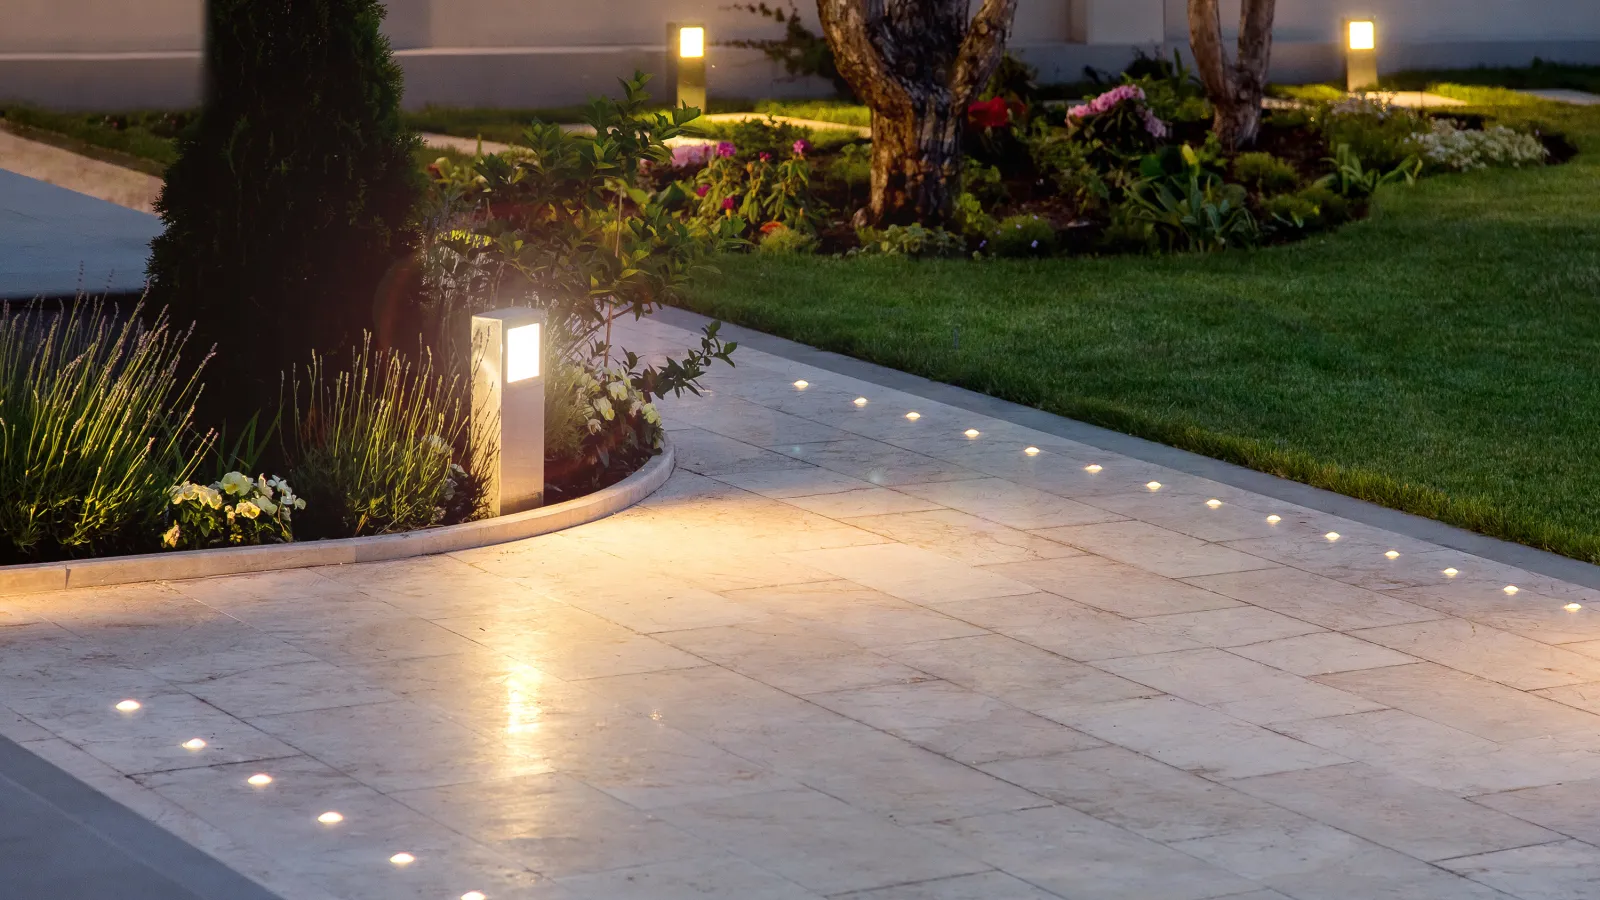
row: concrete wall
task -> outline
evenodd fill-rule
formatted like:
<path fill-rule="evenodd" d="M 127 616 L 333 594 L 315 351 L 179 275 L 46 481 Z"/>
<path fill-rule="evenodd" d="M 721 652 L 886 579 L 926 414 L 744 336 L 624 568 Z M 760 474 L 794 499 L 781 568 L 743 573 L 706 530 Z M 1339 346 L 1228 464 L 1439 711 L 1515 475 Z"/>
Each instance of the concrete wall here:
<path fill-rule="evenodd" d="M 777 35 L 778 25 L 725 5 L 725 0 L 593 0 L 585 5 L 549 0 L 390 0 L 386 27 L 408 76 L 406 103 L 497 106 L 561 106 L 613 88 L 616 78 L 637 69 L 662 74 L 665 26 L 671 20 L 705 23 L 713 41 Z M 197 102 L 202 0 L 5 0 L 0 31 L 0 97 L 66 108 L 175 107 Z M 1387 69 L 1527 64 L 1535 55 L 1554 61 L 1600 63 L 1600 0 L 1278 0 L 1273 77 L 1286 81 L 1334 79 L 1342 70 L 1339 43 L 1344 18 L 1371 17 L 1379 23 L 1380 67 Z M 1078 80 L 1087 66 L 1115 71 L 1137 50 L 1167 52 L 1187 44 L 1187 0 L 1020 0 L 1012 47 L 1048 80 Z M 708 80 L 713 97 L 795 96 L 826 93 L 826 85 L 792 81 L 756 52 L 711 47 Z M 1225 32 L 1237 21 L 1238 0 L 1223 0 Z M 816 7 L 806 0 L 795 0 L 814 29 Z"/>

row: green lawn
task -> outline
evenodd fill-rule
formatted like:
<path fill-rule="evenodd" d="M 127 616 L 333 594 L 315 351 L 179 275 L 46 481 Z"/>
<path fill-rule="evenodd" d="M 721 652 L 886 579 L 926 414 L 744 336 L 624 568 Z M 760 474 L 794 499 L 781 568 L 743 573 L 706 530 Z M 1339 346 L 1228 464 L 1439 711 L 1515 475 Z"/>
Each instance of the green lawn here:
<path fill-rule="evenodd" d="M 1382 193 L 1372 218 L 1299 244 L 1205 256 L 1070 258 L 1025 262 L 728 257 L 721 280 L 698 287 L 688 303 L 697 310 L 811 344 L 1590 561 L 1600 560 L 1600 110 L 1538 104 L 1498 110 L 1555 124 L 1589 152 L 1565 166 L 1437 177 Z"/>

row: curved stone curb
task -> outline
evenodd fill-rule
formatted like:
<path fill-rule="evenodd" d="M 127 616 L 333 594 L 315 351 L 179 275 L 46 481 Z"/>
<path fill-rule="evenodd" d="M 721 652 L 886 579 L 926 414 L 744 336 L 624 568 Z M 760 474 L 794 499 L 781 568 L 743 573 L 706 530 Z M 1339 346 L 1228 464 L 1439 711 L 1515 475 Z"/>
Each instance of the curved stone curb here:
<path fill-rule="evenodd" d="M 186 551 L 0 567 L 0 596 L 141 582 L 178 580 L 296 568 L 387 560 L 452 552 L 528 538 L 588 523 L 628 508 L 658 490 L 675 469 L 675 450 L 668 439 L 661 453 L 636 472 L 615 485 L 569 501 L 508 516 L 398 534 L 275 545 Z"/>

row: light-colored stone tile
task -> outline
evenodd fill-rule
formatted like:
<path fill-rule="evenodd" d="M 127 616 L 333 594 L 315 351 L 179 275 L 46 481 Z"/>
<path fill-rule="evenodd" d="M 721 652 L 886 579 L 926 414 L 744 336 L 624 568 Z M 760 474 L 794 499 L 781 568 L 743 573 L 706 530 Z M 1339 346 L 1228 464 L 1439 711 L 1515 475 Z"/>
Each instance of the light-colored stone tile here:
<path fill-rule="evenodd" d="M 785 499 L 859 490 L 872 488 L 871 483 L 815 466 L 809 466 L 802 468 L 743 473 L 723 474 L 715 476 L 718 480 L 772 499 Z"/>
<path fill-rule="evenodd" d="M 786 501 L 805 510 L 832 518 L 845 518 L 871 516 L 881 516 L 898 513 L 908 513 L 940 509 L 939 505 L 893 489 L 869 486 L 864 488 L 805 496 L 789 497 Z"/>
<path fill-rule="evenodd" d="M 1236 491 L 1221 491 L 1227 498 L 1212 494 L 1162 490 L 1154 492 L 1142 488 L 1129 492 L 1096 496 L 1089 501 L 1096 507 L 1208 542 L 1230 541 L 1271 536 L 1302 524 L 1293 513 L 1286 521 L 1266 522 L 1267 512 L 1232 501 L 1235 496 L 1250 496 Z M 1213 507 L 1207 504 L 1209 500 L 1220 500 L 1220 505 Z"/>
<path fill-rule="evenodd" d="M 1051 540 L 954 510 L 939 510 L 850 518 L 849 523 L 898 542 L 922 548 L 974 566 L 1083 555 L 1081 551 Z"/>
<path fill-rule="evenodd" d="M 1491 740 L 1502 741 L 1553 734 L 1600 731 L 1600 717 L 1490 681 L 1428 663 L 1317 676 L 1317 681 Z"/>
<path fill-rule="evenodd" d="M 1140 622 L 1179 634 L 1203 646 L 1219 648 L 1229 648 L 1318 632 L 1323 630 L 1318 626 L 1258 607 L 1241 606 L 1200 612 L 1179 613 L 1141 618 Z"/>
<path fill-rule="evenodd" d="M 939 460 L 868 438 L 851 438 L 821 443 L 785 445 L 774 449 L 792 459 L 825 468 L 881 486 L 891 486 L 971 479 L 979 474 L 956 464 Z"/>
<path fill-rule="evenodd" d="M 1362 630 L 1353 633 L 1356 637 L 1464 672 L 1525 690 L 1531 690 L 1600 680 L 1600 660 L 1456 618 L 1448 618 L 1435 621 Z"/>
<path fill-rule="evenodd" d="M 1025 530 L 1116 521 L 1123 516 L 998 478 L 978 479 L 906 485 L 901 491 L 1008 527 Z"/>
<path fill-rule="evenodd" d="M 1272 562 L 1218 545 L 1212 544 L 1143 522 L 1133 521 L 1043 529 L 1037 533 L 1098 555 L 1168 577 L 1179 578 L 1269 568 L 1275 566 Z"/>
<path fill-rule="evenodd" d="M 873 647 L 984 634 L 984 630 L 946 614 L 846 581 L 831 580 L 805 584 L 727 592 L 730 599 L 768 614 L 806 623 L 818 632 L 865 647 Z"/>
<path fill-rule="evenodd" d="M 1231 787 L 1418 859 L 1432 861 L 1558 840 L 1562 835 L 1362 763 L 1280 773 L 1230 782 Z"/>
<path fill-rule="evenodd" d="M 1600 683 L 1588 683 L 1551 688 L 1530 692 L 1538 696 L 1591 713 L 1600 714 Z"/>
<path fill-rule="evenodd" d="M 802 624 L 780 620 L 746 625 L 670 632 L 659 635 L 662 640 L 699 658 L 719 664 L 782 690 L 797 693 L 822 692 L 917 680 L 928 677 L 922 672 Z"/>
<path fill-rule="evenodd" d="M 1443 867 L 1523 900 L 1587 900 L 1600 893 L 1600 848 L 1578 841 L 1566 841 L 1501 851 L 1440 862 Z"/>
<path fill-rule="evenodd" d="M 979 872 L 989 866 L 813 790 L 799 790 L 750 795 L 659 810 L 658 816 L 765 869 L 821 894 L 834 894 Z"/>
<path fill-rule="evenodd" d="M 1044 711 L 1044 715 L 1106 741 L 1143 753 L 1170 765 L 1209 778 L 1222 780 L 1344 763 L 1348 758 L 1175 697 L 1154 697 Z"/>
<path fill-rule="evenodd" d="M 324 662 L 312 661 L 264 667 L 181 685 L 184 689 L 214 706 L 237 717 L 244 718 L 335 707 L 360 705 L 398 700 L 398 696 L 369 682 L 358 674 Z"/>
<path fill-rule="evenodd" d="M 1238 606 L 1240 601 L 1091 554 L 1072 558 L 994 566 L 993 571 L 1085 605 L 1127 617 L 1136 617 L 1200 611 Z"/>
<path fill-rule="evenodd" d="M 1152 840 L 1167 843 L 1252 828 L 1287 827 L 1302 821 L 1300 817 L 1266 802 L 1121 747 L 1104 747 L 1052 756 L 1002 761 L 983 765 L 982 769 L 1049 799 Z"/>
<path fill-rule="evenodd" d="M 676 859 L 591 874 L 558 878 L 557 882 L 572 900 L 819 900 L 820 895 L 730 854 L 723 853 L 718 855 Z"/>
<path fill-rule="evenodd" d="M 863 723 L 885 731 L 960 763 L 975 764 L 1004 759 L 1050 755 L 1104 745 L 1101 741 L 979 693 L 941 680 L 911 684 L 891 685 L 847 691 L 807 695 L 813 702 Z"/>
<path fill-rule="evenodd" d="M 1206 649 L 1100 661 L 1097 666 L 1120 676 L 1181 698 L 1211 707 L 1243 721 L 1264 725 L 1276 722 L 1347 714 L 1383 708 L 1382 704 L 1308 680 L 1220 650 Z"/>
<path fill-rule="evenodd" d="M 1053 900 L 1060 895 L 1048 893 L 1021 880 L 998 871 L 983 873 L 840 895 L 836 895 L 839 900 Z"/>
<path fill-rule="evenodd" d="M 1473 803 L 1506 813 L 1517 818 L 1592 844 L 1600 843 L 1600 817 L 1595 814 L 1600 805 L 1600 781 L 1571 779 L 1544 786 L 1477 795 L 1471 798 Z"/>
<path fill-rule="evenodd" d="M 948 821 L 922 827 L 919 831 L 975 854 L 990 865 L 1062 896 L 1082 899 L 1139 897 L 1143 900 L 1197 900 L 1241 893 L 1256 887 L 1254 883 L 1074 810 L 1057 806 Z"/>
<path fill-rule="evenodd" d="M 677 466 L 686 471 L 708 476 L 802 468 L 801 464 L 792 457 L 747 443 L 699 429 L 674 431 L 673 437 Z"/>
<path fill-rule="evenodd" d="M 1534 597 L 1532 603 L 1518 608 L 1470 614 L 1463 617 L 1480 624 L 1547 644 L 1570 645 L 1565 648 L 1592 656 L 1600 656 L 1594 649 L 1600 645 L 1600 603 L 1591 605 L 1563 598 L 1550 598 Z M 1580 603 L 1581 609 L 1570 611 L 1564 608 L 1571 602 Z"/>
<path fill-rule="evenodd" d="M 1473 900 L 1501 900 L 1497 893 L 1420 861 L 1319 823 L 1309 823 L 1290 829 L 1275 828 L 1236 832 L 1182 842 L 1174 846 L 1182 851 L 1297 898 L 1312 900 L 1343 900 L 1356 897 L 1386 900 L 1427 897 Z"/>
<path fill-rule="evenodd" d="M 940 605 L 940 609 L 952 615 L 1074 660 L 1087 661 L 1200 648 L 1201 644 L 1171 630 L 1124 618 L 1048 594 L 1036 594 Z"/>
<path fill-rule="evenodd" d="M 895 543 L 793 553 L 789 557 L 801 563 L 900 598 L 918 603 L 937 603 L 1031 593 L 1035 588 L 1026 584 L 927 550 Z"/>
<path fill-rule="evenodd" d="M 704 661 L 651 637 L 640 635 L 585 611 L 564 607 L 535 614 L 474 616 L 439 620 L 438 624 L 480 645 L 561 678 L 576 679 L 699 666 Z"/>
<path fill-rule="evenodd" d="M 1036 711 L 1068 705 L 1085 705 L 1152 695 L 1155 690 L 1000 635 L 982 636 L 927 642 L 886 649 L 890 656 L 919 670 L 1025 710 Z"/>
<path fill-rule="evenodd" d="M 1189 583 L 1241 601 L 1339 631 L 1424 621 L 1441 618 L 1441 614 L 1423 607 L 1317 575 L 1292 569 L 1273 569 L 1186 579 Z"/>
<path fill-rule="evenodd" d="M 1231 648 L 1232 653 L 1302 676 L 1311 676 L 1413 663 L 1419 660 L 1405 654 L 1336 632 L 1323 632 Z"/>

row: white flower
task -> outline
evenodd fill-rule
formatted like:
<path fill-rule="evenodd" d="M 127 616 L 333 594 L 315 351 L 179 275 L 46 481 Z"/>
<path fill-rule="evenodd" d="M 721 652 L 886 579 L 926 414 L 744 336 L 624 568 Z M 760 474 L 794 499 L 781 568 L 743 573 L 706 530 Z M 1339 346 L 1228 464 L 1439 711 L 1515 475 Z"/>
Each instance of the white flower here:
<path fill-rule="evenodd" d="M 265 497 L 258 497 L 252 502 L 255 506 L 259 507 L 260 511 L 270 517 L 276 515 L 278 511 L 279 506 Z"/>
<path fill-rule="evenodd" d="M 615 417 L 615 412 L 608 398 L 604 397 L 598 397 L 593 402 L 593 407 L 605 421 L 610 421 Z"/>
<path fill-rule="evenodd" d="M 233 508 L 239 516 L 249 519 L 254 519 L 263 511 L 253 501 L 245 500 L 240 502 Z"/>
<path fill-rule="evenodd" d="M 171 501 L 173 505 L 178 505 L 188 500 L 198 497 L 197 490 L 197 486 L 191 482 L 185 482 L 169 489 L 171 497 Z"/>
<path fill-rule="evenodd" d="M 452 452 L 450 447 L 438 434 L 431 434 L 426 436 L 424 442 L 428 449 L 441 455 L 448 455 Z"/>
<path fill-rule="evenodd" d="M 598 434 L 602 429 L 602 423 L 597 419 L 590 418 L 587 422 L 588 431 L 592 434 Z"/>
<path fill-rule="evenodd" d="M 628 385 L 624 382 L 619 380 L 613 381 L 608 385 L 607 390 L 611 397 L 619 401 L 626 399 L 628 395 Z"/>
<path fill-rule="evenodd" d="M 194 494 L 201 503 L 213 509 L 218 509 L 223 506 L 222 495 L 216 488 L 200 485 L 194 485 Z"/>
<path fill-rule="evenodd" d="M 652 425 L 657 425 L 661 424 L 661 416 L 652 403 L 646 403 L 641 407 L 641 412 L 645 421 Z"/>
<path fill-rule="evenodd" d="M 254 482 L 247 476 L 235 471 L 225 474 L 217 486 L 228 494 L 243 495 L 250 491 L 254 486 Z"/>
<path fill-rule="evenodd" d="M 169 548 L 175 548 L 181 536 L 181 532 L 179 524 L 175 523 L 162 535 L 162 544 Z"/>

